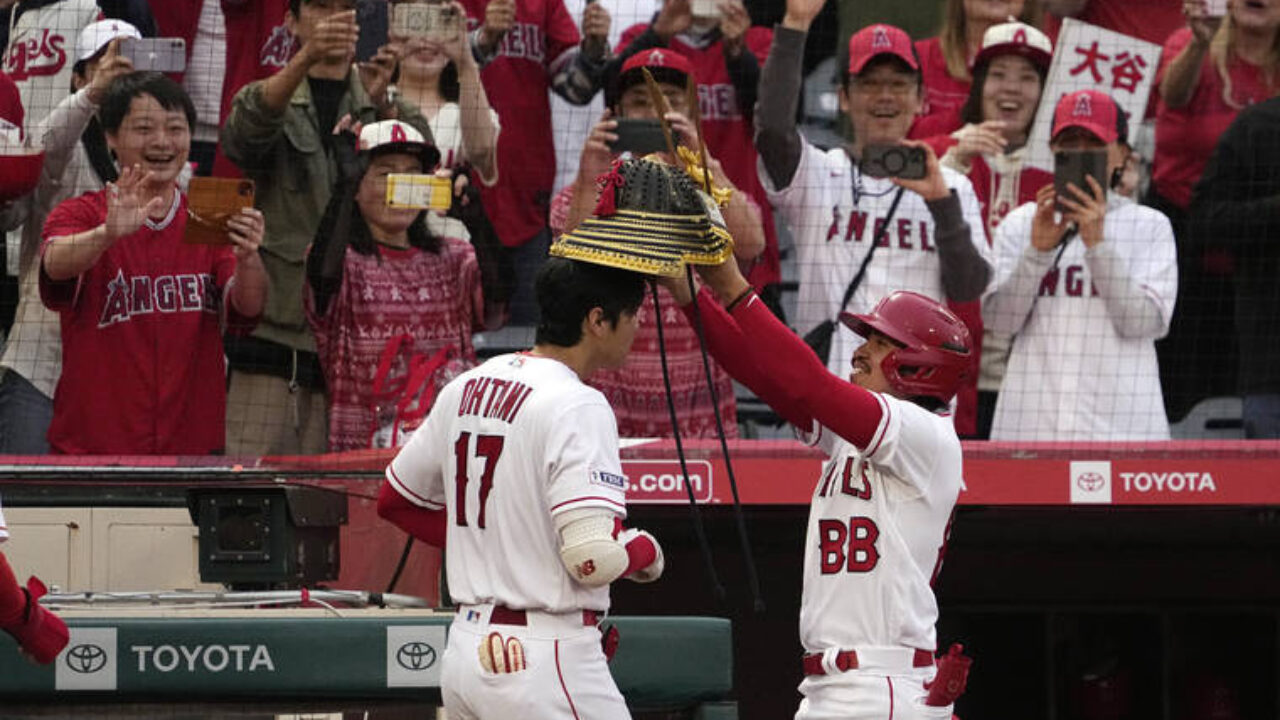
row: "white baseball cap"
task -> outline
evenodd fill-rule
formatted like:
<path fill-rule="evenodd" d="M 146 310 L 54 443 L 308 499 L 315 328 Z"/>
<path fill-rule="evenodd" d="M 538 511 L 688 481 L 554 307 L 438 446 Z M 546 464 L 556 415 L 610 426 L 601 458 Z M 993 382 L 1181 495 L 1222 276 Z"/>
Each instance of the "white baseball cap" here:
<path fill-rule="evenodd" d="M 1042 70 L 1048 71 L 1053 55 L 1053 46 L 1048 36 L 1033 26 L 1019 22 L 1007 22 L 990 27 L 984 34 L 982 48 L 973 61 L 975 68 L 988 62 L 993 58 L 1000 55 L 1011 54 L 1022 56 Z"/>
<path fill-rule="evenodd" d="M 87 61 L 96 55 L 112 41 L 118 38 L 126 38 L 141 39 L 142 35 L 136 27 L 126 21 L 115 19 L 108 19 L 91 23 L 82 30 L 79 36 L 76 49 L 78 61 Z"/>
<path fill-rule="evenodd" d="M 398 120 L 384 120 L 363 126 L 360 133 L 357 147 L 360 152 L 402 152 L 407 154 L 420 155 L 422 159 L 424 172 L 431 172 L 439 161 L 439 153 L 435 145 L 426 140 L 422 133 L 413 126 Z"/>

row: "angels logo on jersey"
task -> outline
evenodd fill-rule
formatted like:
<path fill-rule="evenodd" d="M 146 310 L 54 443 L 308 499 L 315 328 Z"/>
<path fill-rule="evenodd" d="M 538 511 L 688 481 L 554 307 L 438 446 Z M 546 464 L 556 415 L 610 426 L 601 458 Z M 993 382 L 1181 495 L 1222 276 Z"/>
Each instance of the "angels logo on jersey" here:
<path fill-rule="evenodd" d="M 699 109 L 703 120 L 736 120 L 742 118 L 735 89 L 730 83 L 708 85 L 698 85 Z"/>
<path fill-rule="evenodd" d="M 5 70 L 15 82 L 38 76 L 52 76 L 58 74 L 66 64 L 66 37 L 46 28 L 38 38 L 30 36 L 15 38 L 10 46 L 10 51 L 5 63 Z"/>
<path fill-rule="evenodd" d="M 1045 274 L 1041 281 L 1039 296 L 1054 296 L 1081 297 L 1086 296 L 1085 285 L 1086 270 L 1084 266 L 1074 264 L 1059 268 L 1055 267 Z M 1087 296 L 1092 297 L 1097 297 L 1099 292 L 1090 280 Z M 1058 289 L 1063 289 L 1061 294 Z"/>
<path fill-rule="evenodd" d="M 296 49 L 296 38 L 283 24 L 273 28 L 270 35 L 262 46 L 260 53 L 260 64 L 265 67 L 274 67 L 281 68 L 286 65 Z"/>
<path fill-rule="evenodd" d="M 929 229 L 932 220 L 914 219 L 909 217 L 897 218 L 881 236 L 881 232 L 888 218 L 875 216 L 873 222 L 867 222 L 872 216 L 866 211 L 853 211 L 849 216 L 843 234 L 843 242 L 869 242 L 876 237 L 880 237 L 879 246 L 884 247 L 894 246 L 904 250 L 919 250 L 932 253 L 937 251 L 932 244 Z M 842 221 L 840 206 L 832 205 L 832 222 L 827 231 L 826 239 L 829 243 L 840 234 L 840 225 Z"/>
<path fill-rule="evenodd" d="M 221 306 L 220 294 L 212 276 L 208 274 L 190 274 L 153 276 L 141 275 L 126 278 L 120 269 L 107 286 L 107 293 L 98 327 L 103 328 L 132 319 L 132 317 L 157 312 L 167 313 L 204 311 L 217 314 Z"/>

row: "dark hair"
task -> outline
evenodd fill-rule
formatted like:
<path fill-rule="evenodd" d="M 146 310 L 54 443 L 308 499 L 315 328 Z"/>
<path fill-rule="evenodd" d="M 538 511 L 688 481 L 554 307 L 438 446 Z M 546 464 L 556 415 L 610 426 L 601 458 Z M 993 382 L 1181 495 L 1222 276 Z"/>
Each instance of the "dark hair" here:
<path fill-rule="evenodd" d="M 180 110 L 184 112 L 190 129 L 196 126 L 196 111 L 190 97 L 180 85 L 161 73 L 149 71 L 138 71 L 121 76 L 113 80 L 107 91 L 98 113 L 103 130 L 110 135 L 116 133 L 130 109 L 133 100 L 143 95 L 150 95 L 166 110 Z"/>
<path fill-rule="evenodd" d="M 606 83 L 605 94 L 606 106 L 616 110 L 624 93 L 633 86 L 641 84 L 645 82 L 642 68 L 637 67 L 617 75 L 612 82 Z M 650 67 L 649 70 L 655 82 L 687 89 L 691 78 L 681 71 L 665 67 Z"/>
<path fill-rule="evenodd" d="M 582 323 L 594 308 L 601 308 L 606 320 L 615 326 L 623 313 L 631 314 L 636 312 L 644 298 L 645 289 L 643 277 L 636 273 L 605 266 L 553 256 L 547 259 L 537 273 L 535 281 L 535 292 L 540 312 L 534 343 L 568 347 L 576 346 L 582 340 Z"/>
<path fill-rule="evenodd" d="M 289 0 L 289 10 L 293 15 L 295 19 L 299 16 L 302 0 Z"/>
<path fill-rule="evenodd" d="M 982 122 L 982 95 L 991 62 L 986 62 L 974 69 L 974 76 L 967 99 L 960 112 L 962 122 L 968 124 L 974 124 Z M 1040 78 L 1042 94 L 1044 89 L 1047 76 L 1047 69 L 1035 64 L 1031 63 Z M 1031 120 L 1034 122 L 1034 113 Z"/>
<path fill-rule="evenodd" d="M 913 69 L 899 57 L 885 53 L 875 57 L 868 61 L 859 74 L 865 73 L 877 67 L 881 64 L 893 64 L 901 71 L 915 75 L 919 89 L 923 89 L 924 81 L 922 72 L 917 69 Z M 842 89 L 847 89 L 853 76 L 849 71 L 849 55 L 847 46 L 839 53 L 838 60 L 837 82 Z M 912 45 L 912 55 L 920 66 L 919 54 Z"/>
<path fill-rule="evenodd" d="M 438 90 L 441 97 L 447 102 L 452 102 L 457 103 L 460 99 L 460 85 L 457 66 L 453 61 L 449 61 L 441 71 L 438 80 Z"/>
<path fill-rule="evenodd" d="M 350 203 L 350 214 L 345 233 L 346 244 L 357 253 L 368 256 L 377 254 L 377 243 L 354 197 L 368 171 L 374 152 L 369 156 L 360 156 L 348 160 L 347 170 L 339 171 L 342 176 L 338 180 L 317 230 L 317 236 L 337 240 L 334 236 L 344 232 L 344 228 L 338 227 L 344 204 Z M 431 234 L 426 225 L 426 210 L 417 215 L 407 231 L 410 246 L 434 254 L 440 251 L 440 239 Z"/>

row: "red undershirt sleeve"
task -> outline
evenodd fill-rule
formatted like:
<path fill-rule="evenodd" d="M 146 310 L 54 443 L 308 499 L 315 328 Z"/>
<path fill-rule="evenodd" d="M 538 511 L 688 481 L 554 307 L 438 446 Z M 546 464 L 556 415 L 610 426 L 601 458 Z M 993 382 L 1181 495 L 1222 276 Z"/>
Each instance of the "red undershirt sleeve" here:
<path fill-rule="evenodd" d="M 756 380 L 762 384 L 759 388 L 741 380 L 791 422 L 791 416 L 803 413 L 859 448 L 866 448 L 871 442 L 883 418 L 881 404 L 871 392 L 832 374 L 804 342 L 777 319 L 759 298 L 753 294 L 736 306 L 731 317 L 739 331 L 739 340 L 729 355 L 737 354 L 749 357 L 757 371 Z M 792 410 L 786 414 L 774 401 L 785 403 Z M 811 425 L 796 425 L 803 430 L 814 430 Z M 702 306 L 715 304 L 703 301 Z"/>
<path fill-rule="evenodd" d="M 447 513 L 445 509 L 432 510 L 416 505 L 407 499 L 388 482 L 384 482 L 380 490 L 377 505 L 377 512 L 380 517 L 389 521 L 415 538 L 429 545 L 443 549 L 446 543 Z"/>
<path fill-rule="evenodd" d="M 808 409 L 797 403 L 788 393 L 779 391 L 757 364 L 751 353 L 745 352 L 752 344 L 737 323 L 713 298 L 705 287 L 700 290 L 696 300 L 701 314 L 701 320 L 709 351 L 715 359 L 732 377 L 745 385 L 790 423 L 806 432 L 812 429 L 813 418 Z M 696 327 L 693 302 L 681 308 L 692 326 Z"/>

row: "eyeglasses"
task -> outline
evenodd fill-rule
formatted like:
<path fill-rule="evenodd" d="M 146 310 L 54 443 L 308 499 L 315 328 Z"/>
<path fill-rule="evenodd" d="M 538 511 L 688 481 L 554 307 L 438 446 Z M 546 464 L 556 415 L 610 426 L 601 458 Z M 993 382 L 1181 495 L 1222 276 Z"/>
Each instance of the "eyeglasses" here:
<path fill-rule="evenodd" d="M 914 81 L 901 79 L 865 78 L 854 78 L 851 83 L 854 90 L 863 94 L 878 94 L 886 91 L 895 96 L 904 96 L 910 93 L 917 85 Z"/>

